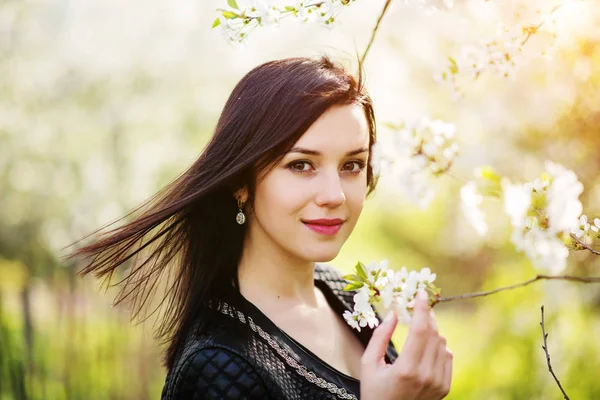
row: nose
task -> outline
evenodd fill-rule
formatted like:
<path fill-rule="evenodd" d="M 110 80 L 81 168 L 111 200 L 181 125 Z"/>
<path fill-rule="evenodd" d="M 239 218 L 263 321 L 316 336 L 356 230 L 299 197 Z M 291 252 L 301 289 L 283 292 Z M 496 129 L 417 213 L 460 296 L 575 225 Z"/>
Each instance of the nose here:
<path fill-rule="evenodd" d="M 329 207 L 336 207 L 345 204 L 346 198 L 340 177 L 337 171 L 334 171 L 330 173 L 323 173 L 317 184 L 317 192 L 315 198 L 315 203 L 320 206 Z"/>

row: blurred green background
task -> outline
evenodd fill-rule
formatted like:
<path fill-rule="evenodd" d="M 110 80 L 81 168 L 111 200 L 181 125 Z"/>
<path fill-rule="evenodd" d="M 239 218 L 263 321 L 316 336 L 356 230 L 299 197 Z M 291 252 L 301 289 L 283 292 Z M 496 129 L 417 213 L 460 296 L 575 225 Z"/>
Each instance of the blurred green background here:
<path fill-rule="evenodd" d="M 326 53 L 349 64 L 366 43 L 383 1 L 358 1 L 339 16 L 339 24 L 333 31 L 286 20 L 277 31 L 255 31 L 245 48 L 232 48 L 210 26 L 224 0 L 130 1 L 36 2 L 0 1 L 0 399 L 157 399 L 166 373 L 160 365 L 160 347 L 152 338 L 152 323 L 132 324 L 127 307 L 110 307 L 116 291 L 100 292 L 100 281 L 75 276 L 81 266 L 60 264 L 61 248 L 130 210 L 183 170 L 201 151 L 234 84 L 253 66 L 273 58 Z M 528 57 L 511 80 L 490 75 L 460 81 L 466 97 L 454 102 L 447 89 L 433 82 L 432 77 L 462 45 L 493 36 L 498 18 L 511 22 L 537 14 L 523 12 L 523 1 L 457 1 L 452 12 L 430 14 L 394 1 L 365 67 L 379 122 L 396 122 L 427 117 L 455 122 L 462 153 L 451 174 L 434 181 L 437 197 L 429 209 L 422 210 L 408 203 L 392 182 L 383 177 L 352 237 L 333 264 L 348 271 L 357 260 L 389 259 L 392 266 L 419 269 L 429 265 L 438 275 L 437 283 L 446 296 L 512 284 L 536 275 L 530 263 L 510 245 L 507 221 L 498 202 L 483 203 L 491 231 L 480 239 L 459 211 L 459 187 L 478 165 L 489 164 L 514 180 L 531 180 L 541 172 L 544 160 L 551 159 L 575 171 L 586 188 L 581 199 L 588 217 L 600 216 L 600 8 L 592 1 L 557 14 L 557 39 L 554 58 Z M 548 342 L 554 369 L 572 399 L 600 399 L 600 286 L 540 281 L 528 287 L 480 299 L 442 304 L 435 308 L 440 328 L 455 356 L 453 387 L 449 399 L 558 399 L 562 397 L 546 367 L 540 327 L 540 305 L 545 304 Z M 600 277 L 600 258 L 583 252 L 572 254 L 566 273 Z M 525 49 L 533 54 L 547 44 L 533 36 Z M 549 9 L 553 1 L 526 1 L 527 7 Z M 406 328 L 398 328 L 396 342 L 401 346 Z"/>

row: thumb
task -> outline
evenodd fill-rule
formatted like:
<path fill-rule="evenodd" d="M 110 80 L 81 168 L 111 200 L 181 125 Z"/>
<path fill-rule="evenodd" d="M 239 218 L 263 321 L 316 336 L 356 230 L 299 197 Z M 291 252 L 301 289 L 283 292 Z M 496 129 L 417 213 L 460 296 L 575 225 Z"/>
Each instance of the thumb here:
<path fill-rule="evenodd" d="M 375 329 L 371 338 L 362 356 L 362 363 L 368 365 L 373 365 L 379 363 L 383 358 L 386 352 L 389 342 L 397 324 L 397 316 L 394 311 L 390 311 L 382 323 Z"/>

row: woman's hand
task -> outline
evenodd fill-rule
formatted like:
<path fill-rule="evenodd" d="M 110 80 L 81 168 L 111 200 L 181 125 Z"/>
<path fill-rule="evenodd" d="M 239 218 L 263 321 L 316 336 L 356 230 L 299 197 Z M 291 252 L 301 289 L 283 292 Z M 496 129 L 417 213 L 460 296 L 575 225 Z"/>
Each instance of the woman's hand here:
<path fill-rule="evenodd" d="M 419 293 L 416 302 L 406 341 L 400 354 L 393 364 L 386 364 L 384 358 L 389 341 L 397 324 L 397 317 L 394 313 L 390 313 L 379 327 L 375 330 L 361 359 L 361 400 L 436 400 L 444 398 L 449 392 L 451 383 L 453 354 L 446 348 L 446 339 L 439 334 L 433 313 L 429 311 L 426 293 Z"/>

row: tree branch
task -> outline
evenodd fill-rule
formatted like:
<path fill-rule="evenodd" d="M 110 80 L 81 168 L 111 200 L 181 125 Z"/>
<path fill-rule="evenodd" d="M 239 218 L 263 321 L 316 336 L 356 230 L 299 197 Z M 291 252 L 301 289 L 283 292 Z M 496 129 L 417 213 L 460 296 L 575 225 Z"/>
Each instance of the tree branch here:
<path fill-rule="evenodd" d="M 544 345 L 543 343 L 542 347 L 546 355 L 546 359 L 549 371 L 552 375 L 563 395 L 565 400 L 570 400 L 568 396 L 564 390 L 560 382 L 556 376 L 551 366 L 550 357 L 547 346 L 547 341 L 548 333 L 545 332 L 544 311 L 544 307 L 542 304 L 541 309 L 541 323 L 540 323 L 542 331 Z"/>
<path fill-rule="evenodd" d="M 380 24 L 391 2 L 391 0 L 386 0 L 386 2 L 381 12 L 374 28 L 372 32 L 370 40 L 360 60 L 360 64 L 358 65 L 363 65 L 367 55 L 373 43 Z"/>
<path fill-rule="evenodd" d="M 495 289 L 494 290 L 470 293 L 455 296 L 445 297 L 441 297 L 435 300 L 434 303 L 439 303 L 478 297 L 482 297 L 504 291 L 526 286 L 534 282 L 541 280 L 563 280 L 584 283 L 600 283 L 600 277 L 584 277 L 565 275 L 560 276 L 542 275 L 537 275 L 537 276 L 529 280 L 508 286 Z"/>
<path fill-rule="evenodd" d="M 571 236 L 582 248 L 587 250 L 596 255 L 600 255 L 600 251 L 595 250 L 588 245 L 581 241 L 576 235 L 572 234 L 571 235 Z"/>

